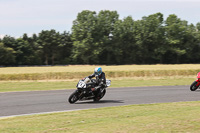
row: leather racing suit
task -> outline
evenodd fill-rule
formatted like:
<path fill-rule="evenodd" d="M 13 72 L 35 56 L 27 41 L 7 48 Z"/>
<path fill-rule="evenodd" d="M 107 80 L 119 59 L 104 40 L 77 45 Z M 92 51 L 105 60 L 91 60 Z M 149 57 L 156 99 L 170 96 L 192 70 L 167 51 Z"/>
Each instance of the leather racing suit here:
<path fill-rule="evenodd" d="M 94 91 L 98 91 L 102 86 L 102 88 L 105 87 L 106 83 L 106 79 L 105 74 L 103 71 L 100 75 L 96 76 L 95 75 L 95 73 L 93 73 L 92 75 L 88 76 L 88 78 L 92 79 L 90 78 L 96 77 L 96 82 L 96 86 Z"/>

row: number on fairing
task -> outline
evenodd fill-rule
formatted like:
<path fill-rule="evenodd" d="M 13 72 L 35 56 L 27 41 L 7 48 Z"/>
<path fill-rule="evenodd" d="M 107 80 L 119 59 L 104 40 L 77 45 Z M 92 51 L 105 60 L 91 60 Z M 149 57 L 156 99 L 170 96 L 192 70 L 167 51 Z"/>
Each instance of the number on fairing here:
<path fill-rule="evenodd" d="M 86 84 L 82 81 L 79 81 L 78 86 L 78 88 L 86 88 Z"/>

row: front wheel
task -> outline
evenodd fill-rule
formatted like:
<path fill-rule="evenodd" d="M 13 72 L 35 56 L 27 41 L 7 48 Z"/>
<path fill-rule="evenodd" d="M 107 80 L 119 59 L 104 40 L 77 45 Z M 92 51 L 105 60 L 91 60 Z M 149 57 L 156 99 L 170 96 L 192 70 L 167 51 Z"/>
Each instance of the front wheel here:
<path fill-rule="evenodd" d="M 77 95 L 80 94 L 76 91 L 74 92 L 70 95 L 69 100 L 68 98 L 69 103 L 72 103 L 70 104 L 74 103 L 79 100 L 79 96 Z"/>
<path fill-rule="evenodd" d="M 191 91 L 195 91 L 199 86 L 197 86 L 197 83 L 199 82 L 195 81 L 191 84 L 190 89 Z"/>

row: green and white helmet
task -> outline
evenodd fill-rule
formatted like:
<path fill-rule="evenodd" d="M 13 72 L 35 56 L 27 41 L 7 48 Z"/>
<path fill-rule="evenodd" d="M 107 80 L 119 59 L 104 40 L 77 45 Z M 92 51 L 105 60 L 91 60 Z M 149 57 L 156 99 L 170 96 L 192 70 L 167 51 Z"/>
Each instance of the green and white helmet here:
<path fill-rule="evenodd" d="M 102 71 L 102 68 L 100 67 L 96 67 L 98 68 L 95 68 L 94 72 L 96 76 L 97 76 L 101 75 Z"/>

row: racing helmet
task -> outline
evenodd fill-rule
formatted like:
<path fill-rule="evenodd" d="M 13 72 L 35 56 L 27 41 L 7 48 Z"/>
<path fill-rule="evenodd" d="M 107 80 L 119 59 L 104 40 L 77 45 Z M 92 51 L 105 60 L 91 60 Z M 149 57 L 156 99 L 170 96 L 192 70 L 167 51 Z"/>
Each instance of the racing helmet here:
<path fill-rule="evenodd" d="M 102 68 L 100 67 L 96 67 L 98 68 L 95 68 L 94 72 L 95 76 L 97 76 L 101 75 L 102 71 Z"/>

